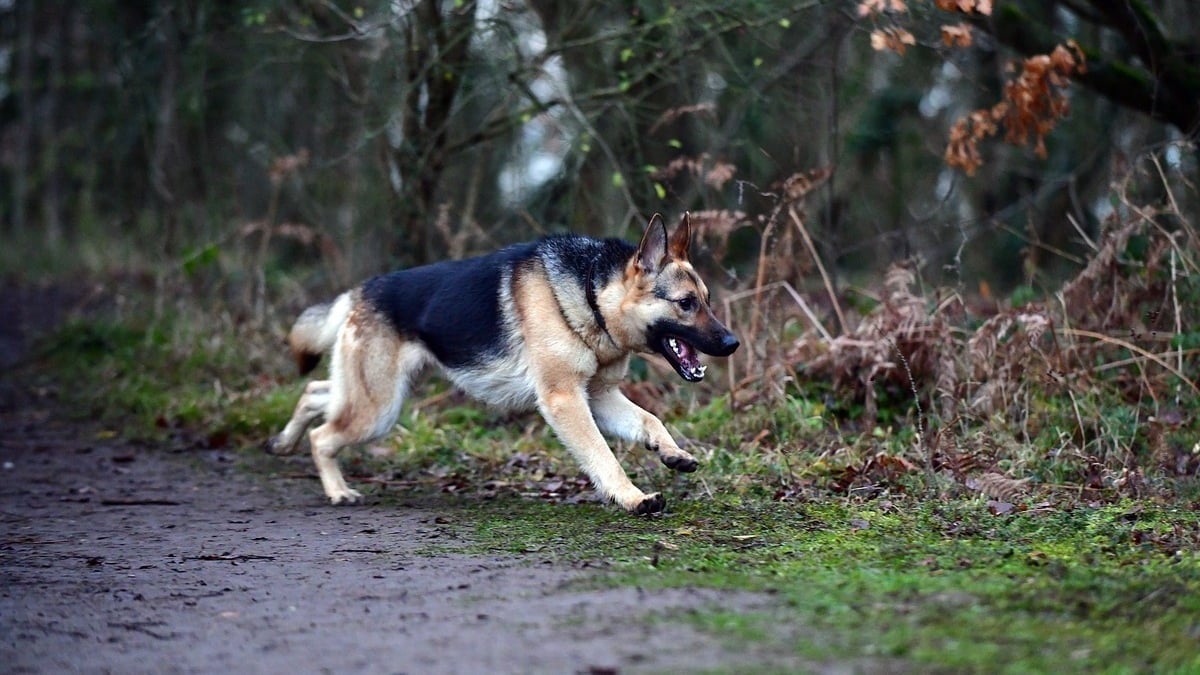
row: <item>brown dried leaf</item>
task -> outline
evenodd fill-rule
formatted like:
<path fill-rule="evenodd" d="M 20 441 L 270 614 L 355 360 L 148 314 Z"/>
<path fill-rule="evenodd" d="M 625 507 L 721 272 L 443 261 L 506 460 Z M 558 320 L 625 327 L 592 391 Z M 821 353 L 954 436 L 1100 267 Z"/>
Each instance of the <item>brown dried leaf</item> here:
<path fill-rule="evenodd" d="M 941 34 L 944 44 L 948 46 L 967 47 L 973 45 L 973 41 L 970 24 L 960 23 L 955 25 L 943 25 L 941 28 Z"/>
<path fill-rule="evenodd" d="M 895 13 L 907 13 L 907 6 L 904 0 L 862 0 L 857 7 L 857 13 L 859 17 L 875 16 L 888 11 Z"/>
<path fill-rule="evenodd" d="M 310 154 L 306 147 L 293 154 L 279 157 L 273 161 L 268 171 L 268 175 L 270 180 L 273 185 L 278 186 L 286 176 L 308 165 Z"/>
<path fill-rule="evenodd" d="M 989 500 L 987 503 L 988 509 L 991 514 L 997 516 L 1010 514 L 1015 510 L 1015 506 L 1011 503 L 1000 500 Z"/>
<path fill-rule="evenodd" d="M 944 159 L 947 165 L 961 169 L 972 176 L 981 163 L 978 151 L 979 140 L 996 134 L 999 122 L 1006 130 L 1005 141 L 1014 145 L 1024 145 L 1033 140 L 1035 154 L 1044 159 L 1046 155 L 1045 136 L 1053 130 L 1057 122 L 1070 112 L 1065 90 L 1072 75 L 1084 72 L 1085 57 L 1077 44 L 1069 42 L 1056 47 L 1051 54 L 1034 55 L 1021 62 L 1021 72 L 1004 85 L 1004 99 L 989 110 L 978 110 L 957 121 L 951 129 Z M 943 27 L 943 39 L 950 42 Z"/>
<path fill-rule="evenodd" d="M 732 179 L 736 170 L 735 166 L 727 162 L 717 160 L 705 176 L 704 180 L 706 184 L 719 191 L 725 183 Z"/>
<path fill-rule="evenodd" d="M 871 32 L 871 47 L 877 51 L 888 50 L 904 55 L 907 45 L 915 45 L 915 38 L 908 30 L 898 27 L 891 26 L 880 29 L 876 29 Z"/>
<path fill-rule="evenodd" d="M 650 128 L 648 133 L 653 134 L 660 128 L 665 125 L 670 124 L 680 117 L 690 114 L 704 114 L 715 119 L 715 104 L 711 102 L 703 102 L 696 104 L 676 107 L 663 112 Z"/>
<path fill-rule="evenodd" d="M 986 16 L 992 14 L 992 0 L 935 0 L 935 4 L 940 10 L 951 12 L 957 12 L 967 14 L 976 13 Z"/>

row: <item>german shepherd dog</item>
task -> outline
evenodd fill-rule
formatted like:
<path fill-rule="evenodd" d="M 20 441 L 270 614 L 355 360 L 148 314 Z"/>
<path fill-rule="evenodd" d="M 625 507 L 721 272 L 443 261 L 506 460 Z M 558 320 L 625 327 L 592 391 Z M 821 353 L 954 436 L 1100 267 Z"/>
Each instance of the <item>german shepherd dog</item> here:
<path fill-rule="evenodd" d="M 699 382 L 706 374 L 699 355 L 729 356 L 740 341 L 711 313 L 708 290 L 688 260 L 691 230 L 687 214 L 670 237 L 660 214 L 653 215 L 638 246 L 622 240 L 557 234 L 475 258 L 437 263 L 374 277 L 333 301 L 304 310 L 287 338 L 302 375 L 315 368 L 323 352 L 332 349 L 329 379 L 309 381 L 288 425 L 267 444 L 272 451 L 293 452 L 307 427 L 321 421 L 309 434 L 311 450 L 325 493 L 333 504 L 358 502 L 362 495 L 346 484 L 335 458 L 341 447 L 380 438 L 392 429 L 412 381 L 428 364 L 437 363 L 452 382 L 473 397 L 503 409 L 522 410 L 537 408 L 589 477 L 600 494 L 636 514 L 663 511 L 666 500 L 658 493 L 646 494 L 630 481 L 600 432 L 645 445 L 674 471 L 696 471 L 698 460 L 678 446 L 660 420 L 628 400 L 619 389 L 632 353 L 662 354 L 684 381 Z"/>

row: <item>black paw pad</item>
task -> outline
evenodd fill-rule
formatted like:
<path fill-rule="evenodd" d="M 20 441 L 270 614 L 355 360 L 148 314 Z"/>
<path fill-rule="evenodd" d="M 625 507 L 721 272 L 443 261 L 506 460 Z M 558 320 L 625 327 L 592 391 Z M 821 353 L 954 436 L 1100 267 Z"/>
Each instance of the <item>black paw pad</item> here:
<path fill-rule="evenodd" d="M 690 473 L 696 471 L 699 465 L 698 461 L 693 458 L 676 456 L 667 456 L 662 458 L 663 463 L 669 468 L 679 472 Z"/>
<path fill-rule="evenodd" d="M 645 515 L 662 512 L 665 508 L 665 499 L 659 492 L 648 496 L 639 503 L 634 512 L 638 515 Z"/>

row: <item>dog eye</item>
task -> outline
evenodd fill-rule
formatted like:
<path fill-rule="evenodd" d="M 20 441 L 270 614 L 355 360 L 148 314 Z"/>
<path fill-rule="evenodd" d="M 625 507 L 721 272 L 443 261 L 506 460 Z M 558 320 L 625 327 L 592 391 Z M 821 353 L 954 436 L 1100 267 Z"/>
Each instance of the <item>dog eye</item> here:
<path fill-rule="evenodd" d="M 696 299 L 692 296 L 688 296 L 679 300 L 678 303 L 682 311 L 687 312 L 693 311 L 696 307 Z"/>

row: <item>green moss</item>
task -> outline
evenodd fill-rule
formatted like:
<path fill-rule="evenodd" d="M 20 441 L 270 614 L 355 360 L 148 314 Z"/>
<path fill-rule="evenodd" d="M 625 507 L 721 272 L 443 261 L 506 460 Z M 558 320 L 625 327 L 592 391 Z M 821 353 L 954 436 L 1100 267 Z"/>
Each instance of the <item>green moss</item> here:
<path fill-rule="evenodd" d="M 666 517 L 640 520 L 597 506 L 557 506 L 510 500 L 469 504 L 461 522 L 475 522 L 476 550 L 603 563 L 610 571 L 602 582 L 650 587 L 696 586 L 769 592 L 779 600 L 774 610 L 745 614 L 718 610 L 690 613 L 686 619 L 707 630 L 745 642 L 786 644 L 803 658 L 890 657 L 951 669 L 1020 672 L 1034 670 L 1094 671 L 1112 669 L 1187 668 L 1200 664 L 1195 646 L 1200 627 L 1200 565 L 1193 546 L 1200 534 L 1198 514 L 1168 507 L 1134 508 L 1130 504 L 993 517 L 980 502 L 892 501 L 885 507 L 839 500 L 800 504 L 721 499 L 677 503 Z M 808 625 L 821 640 L 805 636 L 805 632 L 773 628 Z"/>

